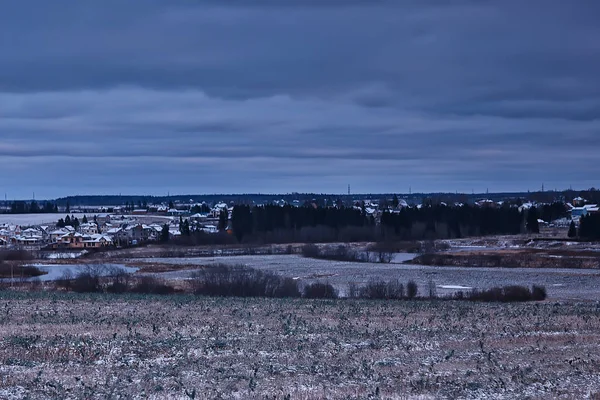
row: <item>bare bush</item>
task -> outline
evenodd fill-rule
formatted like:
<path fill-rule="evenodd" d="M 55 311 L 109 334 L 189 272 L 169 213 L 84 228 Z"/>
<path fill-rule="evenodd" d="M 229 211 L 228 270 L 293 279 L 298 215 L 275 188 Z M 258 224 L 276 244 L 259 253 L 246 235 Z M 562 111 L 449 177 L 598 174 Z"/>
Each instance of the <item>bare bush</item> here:
<path fill-rule="evenodd" d="M 296 281 L 290 278 L 284 278 L 273 273 L 257 270 L 240 265 L 236 266 L 231 266 L 220 264 L 208 268 L 193 275 L 192 279 L 195 294 L 207 296 L 238 297 L 300 297 L 300 292 Z"/>
<path fill-rule="evenodd" d="M 408 299 L 412 299 L 416 297 L 418 293 L 418 288 L 417 284 L 413 281 L 409 281 L 407 284 L 406 292 L 406 296 Z"/>
<path fill-rule="evenodd" d="M 131 274 L 127 272 L 122 268 L 116 267 L 111 267 L 107 272 L 108 279 L 107 277 L 108 282 L 106 286 L 106 291 L 112 293 L 124 293 L 128 291 L 130 287 Z"/>
<path fill-rule="evenodd" d="M 151 276 L 143 276 L 139 281 L 131 290 L 133 293 L 148 294 L 158 294 L 163 295 L 172 294 L 176 291 L 172 286 L 168 285 L 163 281 Z"/>
<path fill-rule="evenodd" d="M 328 283 L 321 283 L 317 282 L 308 285 L 304 287 L 303 297 L 311 299 L 334 299 L 338 298 L 338 293 L 336 289 L 332 285 Z"/>
<path fill-rule="evenodd" d="M 30 261 L 34 259 L 34 255 L 30 252 L 25 250 L 4 250 L 0 252 L 0 261 Z"/>
<path fill-rule="evenodd" d="M 502 287 L 496 287 L 485 290 L 474 290 L 466 294 L 465 298 L 472 301 L 495 302 L 520 302 L 542 300 L 546 299 L 546 288 L 539 286 L 533 286 L 530 290 L 528 287 L 513 285 Z"/>

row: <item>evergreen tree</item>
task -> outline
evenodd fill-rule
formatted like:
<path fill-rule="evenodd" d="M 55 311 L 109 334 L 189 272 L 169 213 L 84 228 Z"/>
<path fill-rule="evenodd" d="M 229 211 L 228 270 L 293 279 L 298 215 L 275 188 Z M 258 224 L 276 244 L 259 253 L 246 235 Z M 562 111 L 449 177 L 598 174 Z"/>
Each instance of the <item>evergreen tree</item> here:
<path fill-rule="evenodd" d="M 397 208 L 399 204 L 399 200 L 396 194 L 395 193 L 392 201 L 392 204 L 394 208 Z"/>
<path fill-rule="evenodd" d="M 187 219 L 185 220 L 184 221 L 180 215 L 180 220 L 179 227 L 180 233 L 185 236 L 190 236 L 191 230 L 190 232 L 190 227 L 189 222 Z"/>
<path fill-rule="evenodd" d="M 68 214 L 65 218 L 64 222 L 65 226 L 72 226 L 72 224 L 71 219 L 69 215 Z"/>
<path fill-rule="evenodd" d="M 573 238 L 577 236 L 577 232 L 576 227 L 574 221 L 571 221 L 570 226 L 569 224 L 568 236 L 569 238 Z"/>
<path fill-rule="evenodd" d="M 40 211 L 40 209 L 38 204 L 34 199 L 30 204 L 29 208 L 29 212 L 32 213 L 39 213 Z"/>
<path fill-rule="evenodd" d="M 526 227 L 528 232 L 533 233 L 539 233 L 538 211 L 536 207 L 533 207 L 528 210 Z"/>
<path fill-rule="evenodd" d="M 82 221 L 82 223 L 87 224 L 88 222 L 87 216 L 85 215 L 84 214 Z"/>
<path fill-rule="evenodd" d="M 219 220 L 218 227 L 219 231 L 224 231 L 227 229 L 228 223 L 228 211 L 226 210 L 221 210 L 220 214 L 219 215 Z"/>
<path fill-rule="evenodd" d="M 168 224 L 164 224 L 162 228 L 160 237 L 160 241 L 164 243 L 168 242 L 170 238 L 169 228 Z"/>
<path fill-rule="evenodd" d="M 58 228 L 63 228 L 67 225 L 65 225 L 65 221 L 61 218 L 60 218 L 57 223 L 56 226 Z"/>
<path fill-rule="evenodd" d="M 67 201 L 66 206 L 66 213 L 70 213 L 70 205 L 69 201 Z"/>
<path fill-rule="evenodd" d="M 183 224 L 183 228 L 182 233 L 184 236 L 190 236 L 191 232 L 189 222 L 188 220 L 185 220 Z"/>

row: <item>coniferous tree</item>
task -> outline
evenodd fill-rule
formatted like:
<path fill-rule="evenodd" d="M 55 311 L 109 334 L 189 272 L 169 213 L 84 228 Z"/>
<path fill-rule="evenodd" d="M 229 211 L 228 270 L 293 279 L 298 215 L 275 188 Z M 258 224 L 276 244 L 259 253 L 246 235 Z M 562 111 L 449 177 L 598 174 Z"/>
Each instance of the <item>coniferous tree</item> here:
<path fill-rule="evenodd" d="M 527 222 L 526 227 L 528 232 L 533 233 L 539 233 L 538 211 L 536 207 L 533 207 L 528 210 L 527 217 Z"/>
<path fill-rule="evenodd" d="M 228 211 L 226 210 L 221 210 L 220 214 L 219 215 L 219 220 L 218 227 L 219 231 L 224 231 L 227 229 L 228 223 Z"/>
<path fill-rule="evenodd" d="M 577 236 L 577 232 L 576 227 L 574 221 L 571 221 L 570 226 L 569 224 L 568 236 L 569 238 L 573 238 Z"/>
<path fill-rule="evenodd" d="M 87 222 L 88 224 L 88 220 L 86 215 L 84 215 L 82 221 L 82 223 L 86 224 Z"/>
<path fill-rule="evenodd" d="M 40 209 L 38 203 L 34 200 L 30 203 L 29 208 L 29 212 L 32 213 L 39 213 L 40 211 Z"/>
<path fill-rule="evenodd" d="M 162 228 L 160 237 L 160 241 L 164 243 L 168 242 L 170 237 L 169 228 L 168 224 L 164 224 Z"/>

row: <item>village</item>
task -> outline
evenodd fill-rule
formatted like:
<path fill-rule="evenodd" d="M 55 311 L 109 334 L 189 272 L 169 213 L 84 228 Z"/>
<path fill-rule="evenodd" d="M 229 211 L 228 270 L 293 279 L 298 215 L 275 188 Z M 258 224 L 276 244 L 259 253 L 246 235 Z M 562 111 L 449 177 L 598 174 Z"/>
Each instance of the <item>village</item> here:
<path fill-rule="evenodd" d="M 185 230 L 201 231 L 208 234 L 231 233 L 231 220 L 234 204 L 217 201 L 210 205 L 205 202 L 197 203 L 191 201 L 162 204 L 142 204 L 136 208 L 133 204 L 125 206 L 104 206 L 100 207 L 80 206 L 69 207 L 70 215 L 62 213 L 46 214 L 57 218 L 56 223 L 20 223 L 0 221 L 0 248 L 6 248 L 30 250 L 59 250 L 63 249 L 88 250 L 138 245 L 144 243 L 171 240 L 180 237 Z M 383 212 L 398 213 L 403 209 L 412 207 L 421 208 L 428 205 L 427 201 L 410 204 L 404 199 L 395 197 L 391 199 L 378 200 L 366 199 L 354 199 L 351 206 L 378 222 Z M 551 221 L 539 219 L 540 226 L 545 227 L 566 228 L 572 221 L 577 224 L 582 216 L 599 212 L 598 204 L 589 204 L 583 197 L 576 197 L 570 202 L 564 202 L 565 217 Z M 316 200 L 301 202 L 297 200 L 291 201 L 277 200 L 269 204 L 278 206 L 341 207 L 341 203 L 319 204 Z M 494 208 L 506 206 L 505 202 L 484 199 L 473 202 L 472 206 L 484 208 Z M 507 206 L 517 208 L 521 211 L 542 205 L 534 202 L 511 203 Z M 463 203 L 454 203 L 449 206 L 462 207 Z M 253 204 L 259 206 L 265 204 Z"/>
<path fill-rule="evenodd" d="M 173 240 L 182 234 L 182 223 L 195 230 L 203 231 L 208 234 L 218 232 L 219 217 L 223 221 L 223 213 L 230 219 L 233 207 L 219 201 L 207 212 L 191 214 L 189 207 L 186 211 L 173 207 L 159 205 L 151 212 L 146 209 L 134 209 L 128 212 L 120 207 L 101 207 L 98 211 L 111 209 L 112 213 L 84 214 L 82 210 L 76 207 L 70 208 L 71 215 L 56 214 L 57 222 L 53 224 L 20 224 L 8 222 L 0 223 L 0 247 L 30 250 L 49 249 L 57 250 L 62 249 L 98 249 L 112 247 L 130 246 L 152 241 L 159 241 L 168 227 L 168 239 Z M 204 203 L 204 209 L 208 208 Z"/>

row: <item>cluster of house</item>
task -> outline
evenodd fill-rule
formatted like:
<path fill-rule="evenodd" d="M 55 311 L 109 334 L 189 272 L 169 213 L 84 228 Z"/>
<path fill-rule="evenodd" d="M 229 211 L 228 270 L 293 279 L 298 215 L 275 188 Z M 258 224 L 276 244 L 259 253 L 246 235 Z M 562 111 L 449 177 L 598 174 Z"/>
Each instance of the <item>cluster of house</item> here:
<path fill-rule="evenodd" d="M 168 224 L 170 240 L 180 235 L 179 219 L 175 218 L 162 220 L 158 222 L 146 224 L 139 221 L 136 216 L 112 216 L 105 214 L 95 218 L 94 222 L 81 223 L 77 228 L 69 225 L 59 228 L 54 225 L 31 226 L 26 228 L 13 224 L 0 224 L 0 247 L 12 247 L 32 249 L 48 248 L 55 249 L 67 248 L 72 249 L 94 249 L 112 246 L 119 246 L 135 244 L 143 242 L 160 240 L 164 225 Z M 186 217 L 191 224 L 208 233 L 214 233 L 218 232 L 217 226 L 211 223 L 212 214 L 197 214 Z"/>

